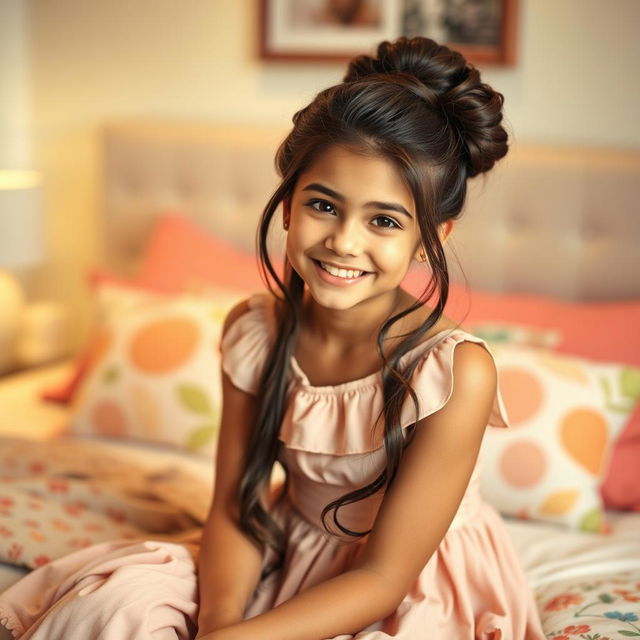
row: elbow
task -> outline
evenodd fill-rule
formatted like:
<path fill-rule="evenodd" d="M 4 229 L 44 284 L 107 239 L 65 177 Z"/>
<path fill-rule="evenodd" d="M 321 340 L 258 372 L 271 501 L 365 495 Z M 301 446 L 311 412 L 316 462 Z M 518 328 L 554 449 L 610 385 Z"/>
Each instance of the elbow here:
<path fill-rule="evenodd" d="M 396 577 L 371 566 L 363 566 L 358 569 L 365 573 L 370 581 L 375 585 L 376 599 L 376 607 L 379 618 L 383 618 L 397 610 L 400 605 L 408 593 L 411 587 Z"/>

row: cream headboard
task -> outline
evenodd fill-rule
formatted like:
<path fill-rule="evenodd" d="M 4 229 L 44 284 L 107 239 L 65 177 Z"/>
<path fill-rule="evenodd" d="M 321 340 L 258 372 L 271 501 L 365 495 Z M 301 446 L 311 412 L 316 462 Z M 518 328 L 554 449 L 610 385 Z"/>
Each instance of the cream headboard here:
<path fill-rule="evenodd" d="M 620 151 L 516 144 L 488 176 L 471 181 L 467 204 L 447 250 L 452 279 L 462 280 L 457 263 L 461 263 L 469 285 L 475 288 L 493 291 L 541 293 L 574 300 L 620 299 L 640 296 L 640 151 Z M 272 160 L 286 130 L 249 126 L 168 122 L 128 122 L 110 124 L 104 128 L 104 253 L 107 265 L 121 272 L 131 272 L 156 216 L 167 211 L 180 212 L 237 245 L 253 251 L 257 220 L 278 181 Z"/>

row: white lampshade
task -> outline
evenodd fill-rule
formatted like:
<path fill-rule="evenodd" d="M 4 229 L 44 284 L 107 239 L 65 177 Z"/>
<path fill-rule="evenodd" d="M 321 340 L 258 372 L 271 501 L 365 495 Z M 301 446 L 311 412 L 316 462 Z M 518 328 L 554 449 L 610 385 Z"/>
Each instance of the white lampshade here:
<path fill-rule="evenodd" d="M 30 171 L 0 170 L 0 374 L 10 370 L 15 365 L 16 347 L 25 306 L 24 294 L 17 281 L 9 272 L 1 269 L 16 270 L 36 265 L 43 260 L 43 246 L 39 182 L 38 174 Z"/>
<path fill-rule="evenodd" d="M 43 260 L 43 236 L 40 199 L 39 175 L 34 171 L 0 170 L 0 268 L 19 269 L 36 265 Z"/>

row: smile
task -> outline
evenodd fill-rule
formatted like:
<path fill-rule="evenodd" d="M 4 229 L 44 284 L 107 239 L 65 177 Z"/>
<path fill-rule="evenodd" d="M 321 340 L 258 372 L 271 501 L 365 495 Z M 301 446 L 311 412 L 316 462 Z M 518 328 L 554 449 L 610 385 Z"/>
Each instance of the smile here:
<path fill-rule="evenodd" d="M 363 275 L 365 271 L 340 268 L 335 267 L 329 264 L 323 262 L 319 262 L 320 266 L 326 271 L 332 275 L 343 278 L 351 279 Z"/>
<path fill-rule="evenodd" d="M 312 261 L 321 279 L 328 283 L 336 285 L 347 285 L 359 282 L 371 273 L 369 272 L 360 270 L 341 268 L 314 259 Z"/>

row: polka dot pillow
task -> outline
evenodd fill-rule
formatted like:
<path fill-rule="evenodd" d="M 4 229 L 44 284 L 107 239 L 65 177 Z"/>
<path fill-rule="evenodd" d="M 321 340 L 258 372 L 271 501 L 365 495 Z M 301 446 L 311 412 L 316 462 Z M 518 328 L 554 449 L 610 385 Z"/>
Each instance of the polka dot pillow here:
<path fill-rule="evenodd" d="M 70 430 L 75 434 L 85 434 L 156 442 L 207 455 L 213 454 L 220 419 L 221 393 L 219 342 L 226 312 L 244 296 L 227 292 L 211 292 L 206 295 L 156 296 L 109 284 L 99 294 L 99 307 L 103 322 L 92 339 L 95 347 L 90 370 L 74 399 Z M 110 313 L 105 307 L 118 310 Z"/>
<path fill-rule="evenodd" d="M 549 350 L 489 341 L 489 347 L 496 359 L 500 387 L 512 428 L 487 430 L 482 446 L 483 464 L 481 476 L 481 489 L 485 498 L 503 514 L 525 519 L 545 520 L 585 531 L 602 532 L 607 528 L 599 487 L 607 468 L 613 444 L 640 398 L 640 369 L 613 363 L 602 363 L 555 353 Z"/>

